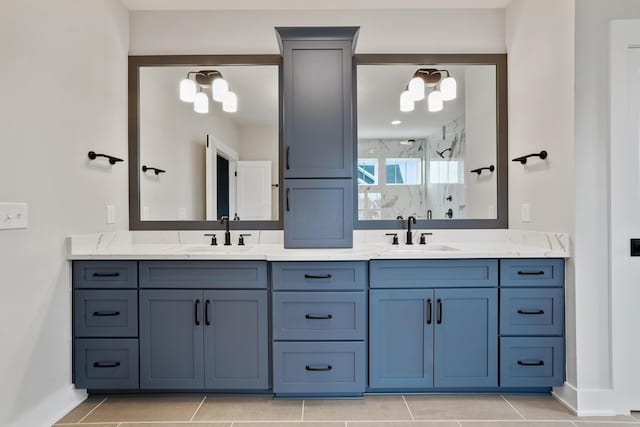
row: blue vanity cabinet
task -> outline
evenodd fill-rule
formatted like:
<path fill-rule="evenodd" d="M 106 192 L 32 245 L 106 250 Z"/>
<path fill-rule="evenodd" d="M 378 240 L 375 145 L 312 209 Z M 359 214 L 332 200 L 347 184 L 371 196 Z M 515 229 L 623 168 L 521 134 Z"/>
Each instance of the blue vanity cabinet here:
<path fill-rule="evenodd" d="M 276 28 L 283 57 L 282 72 L 282 122 L 284 192 L 285 202 L 284 227 L 284 243 L 286 248 L 329 248 L 352 247 L 354 158 L 356 149 L 354 90 L 355 86 L 353 56 L 358 27 L 291 27 L 287 28 Z"/>
<path fill-rule="evenodd" d="M 98 390 L 134 390 L 139 388 L 138 355 L 139 334 L 138 315 L 138 273 L 136 261 L 91 261 L 73 261 L 72 266 L 73 306 L 73 381 L 76 387 Z"/>
<path fill-rule="evenodd" d="M 272 262 L 271 267 L 273 296 L 272 300 L 273 350 L 273 391 L 278 396 L 334 396 L 361 395 L 366 389 L 367 357 L 366 343 L 367 329 L 367 306 L 366 302 L 367 262 L 315 262 Z"/>
<path fill-rule="evenodd" d="M 434 291 L 430 289 L 376 290 L 370 290 L 370 363 L 369 386 L 373 389 L 420 389 L 433 387 L 433 375 L 434 319 L 433 315 Z"/>
<path fill-rule="evenodd" d="M 286 179 L 285 186 L 284 239 L 286 248 L 329 248 L 352 247 L 353 223 L 353 189 L 352 180 L 338 179 Z"/>
<path fill-rule="evenodd" d="M 265 390 L 269 388 L 268 322 L 267 265 L 265 261 L 167 261 L 140 261 L 141 281 L 140 304 L 140 385 L 142 389 L 175 390 L 179 389 L 238 390 Z"/>
<path fill-rule="evenodd" d="M 277 28 L 283 59 L 282 72 L 284 167 L 284 178 L 353 178 L 353 167 L 354 145 L 355 139 L 353 93 L 354 79 L 352 58 L 358 27 L 315 27 L 311 28 Z"/>
<path fill-rule="evenodd" d="M 483 387 L 497 387 L 498 380 L 498 290 L 494 288 L 485 289 L 436 289 L 434 312 L 435 319 L 434 356 L 434 386 L 438 388 Z"/>
<path fill-rule="evenodd" d="M 509 259 L 500 261 L 500 385 L 504 387 L 547 387 L 558 386 L 564 383 L 565 363 L 564 315 L 565 311 L 564 288 L 564 259 Z"/>
<path fill-rule="evenodd" d="M 200 389 L 204 387 L 204 341 L 203 292 L 199 290 L 145 290 L 140 290 L 140 384 L 142 389 Z"/>
<path fill-rule="evenodd" d="M 268 318 L 267 290 L 206 290 L 204 294 L 204 344 L 205 366 L 205 388 L 222 390 L 257 389 L 269 389 Z"/>
<path fill-rule="evenodd" d="M 369 337 L 370 359 L 370 389 L 394 391 L 432 389 L 490 388 L 498 386 L 498 264 L 496 260 L 376 260 L 370 262 L 370 333 Z"/>

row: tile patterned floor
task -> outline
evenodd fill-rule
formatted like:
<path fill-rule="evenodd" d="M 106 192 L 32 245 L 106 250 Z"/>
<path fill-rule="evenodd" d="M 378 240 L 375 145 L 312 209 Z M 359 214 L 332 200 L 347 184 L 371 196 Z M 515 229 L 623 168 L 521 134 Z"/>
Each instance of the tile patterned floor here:
<path fill-rule="evenodd" d="M 349 400 L 274 400 L 269 396 L 197 396 L 152 396 L 89 398 L 58 421 L 57 426 L 128 427 L 370 427 L 621 427 L 640 426 L 640 413 L 634 413 L 630 416 L 583 418 L 575 416 L 551 396 L 451 395 L 415 395 L 367 396 L 363 399 Z"/>

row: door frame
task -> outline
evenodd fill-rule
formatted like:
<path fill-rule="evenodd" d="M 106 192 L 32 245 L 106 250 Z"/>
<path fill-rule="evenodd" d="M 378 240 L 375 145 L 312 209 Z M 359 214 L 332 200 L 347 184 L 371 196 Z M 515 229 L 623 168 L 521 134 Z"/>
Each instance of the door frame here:
<path fill-rule="evenodd" d="M 634 282 L 638 279 L 631 274 L 634 267 L 630 263 L 635 260 L 630 257 L 630 238 L 637 237 L 629 234 L 638 217 L 631 212 L 634 205 L 640 204 L 640 178 L 636 173 L 635 180 L 629 177 L 629 170 L 637 170 L 640 163 L 640 149 L 637 130 L 632 132 L 633 121 L 629 109 L 631 85 L 631 76 L 629 72 L 631 55 L 629 50 L 637 48 L 640 53 L 640 20 L 636 19 L 611 21 L 610 45 L 610 144 L 609 167 L 609 241 L 610 345 L 612 385 L 617 406 L 616 413 L 627 413 L 631 410 L 640 410 L 640 391 L 637 386 L 640 381 L 640 369 L 637 365 L 637 361 L 640 356 L 640 342 L 634 335 L 634 328 L 629 326 L 640 323 L 640 315 L 635 307 Z M 640 264 L 640 258 L 636 258 L 636 262 Z"/>
<path fill-rule="evenodd" d="M 231 221 L 234 215 L 231 213 L 236 211 L 236 163 L 239 159 L 239 153 L 225 144 L 217 137 L 213 134 L 207 134 L 206 141 L 205 190 L 205 200 L 206 220 L 217 221 L 217 167 L 216 158 L 219 155 L 229 161 L 229 212 Z"/>

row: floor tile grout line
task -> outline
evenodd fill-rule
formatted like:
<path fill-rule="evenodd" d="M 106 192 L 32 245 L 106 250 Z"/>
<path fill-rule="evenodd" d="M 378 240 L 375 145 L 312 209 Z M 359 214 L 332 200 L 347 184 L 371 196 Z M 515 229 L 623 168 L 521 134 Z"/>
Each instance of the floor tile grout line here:
<path fill-rule="evenodd" d="M 77 422 L 80 423 L 81 423 L 92 413 L 106 401 L 108 400 L 108 397 L 106 397 L 93 408 L 83 417 Z"/>
<path fill-rule="evenodd" d="M 205 401 L 207 397 L 207 395 L 204 395 L 204 396 L 200 403 L 193 414 L 189 421 L 194 421 L 194 419 L 198 412 L 201 408 Z"/>
<path fill-rule="evenodd" d="M 508 400 L 504 395 L 500 395 L 503 400 L 522 418 L 522 420 L 526 420 L 526 419 L 520 411 L 518 411 L 512 403 L 508 401 Z"/>
<path fill-rule="evenodd" d="M 412 421 L 415 421 L 415 417 L 414 417 L 406 399 L 404 395 L 402 395 L 402 398 L 409 413 Z"/>
<path fill-rule="evenodd" d="M 305 401 L 303 398 L 302 402 L 301 415 L 301 422 L 304 421 L 304 415 L 305 405 Z"/>

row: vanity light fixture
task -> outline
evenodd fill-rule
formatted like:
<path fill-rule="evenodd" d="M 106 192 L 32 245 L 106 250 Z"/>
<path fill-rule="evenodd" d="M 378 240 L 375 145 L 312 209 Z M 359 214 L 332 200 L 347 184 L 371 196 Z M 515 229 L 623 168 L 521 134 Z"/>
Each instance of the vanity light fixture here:
<path fill-rule="evenodd" d="M 402 92 L 400 99 L 400 108 L 402 112 L 409 112 L 414 110 L 414 103 L 425 99 L 425 94 L 426 88 L 431 88 L 432 92 L 427 96 L 428 112 L 435 112 L 441 111 L 444 107 L 444 101 L 449 101 L 457 98 L 457 82 L 446 69 L 441 70 L 437 69 L 425 68 L 416 70 L 413 76 L 404 92 Z"/>
<path fill-rule="evenodd" d="M 213 101 L 222 102 L 223 111 L 231 113 L 237 112 L 238 104 L 237 95 L 229 90 L 229 85 L 220 72 L 216 70 L 189 71 L 186 77 L 180 81 L 179 90 L 179 95 L 181 102 L 194 102 L 194 111 L 205 114 L 209 112 L 209 100 L 207 94 L 202 90 L 210 88 Z"/>

